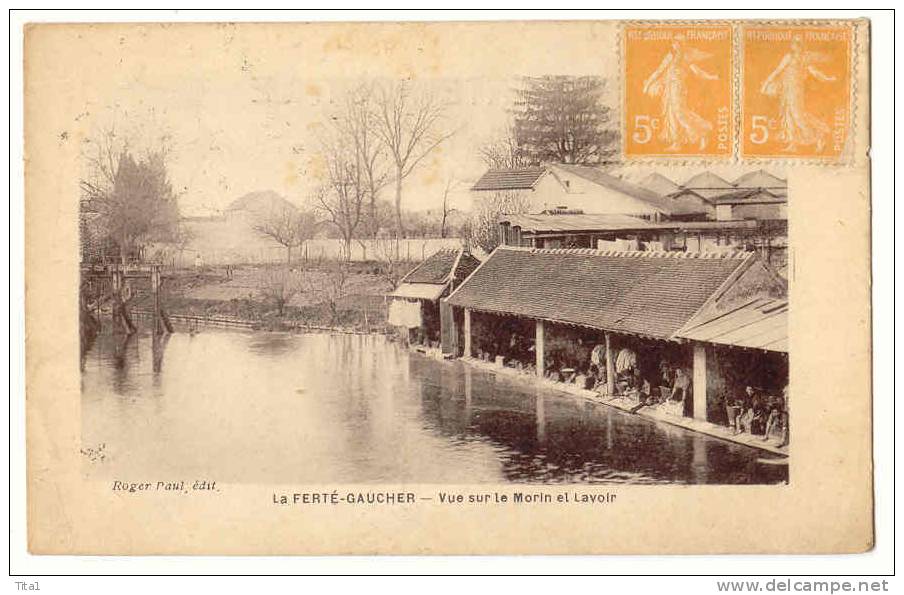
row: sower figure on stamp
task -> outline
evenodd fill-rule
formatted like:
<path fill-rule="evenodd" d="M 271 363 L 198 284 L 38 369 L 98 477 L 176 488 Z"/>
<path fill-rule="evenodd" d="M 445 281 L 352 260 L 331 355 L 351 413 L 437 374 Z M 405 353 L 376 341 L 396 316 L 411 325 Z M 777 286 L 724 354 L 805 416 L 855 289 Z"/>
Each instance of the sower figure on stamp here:
<path fill-rule="evenodd" d="M 699 144 L 700 151 L 705 148 L 708 136 L 713 127 L 711 123 L 689 108 L 687 102 L 687 79 L 690 74 L 705 80 L 717 80 L 718 76 L 702 69 L 697 63 L 709 57 L 710 54 L 684 45 L 684 36 L 676 35 L 672 42 L 670 50 L 664 57 L 660 64 L 644 83 L 643 92 L 648 95 L 660 97 L 662 126 L 660 134 L 661 140 L 668 145 L 666 150 L 679 151 L 682 145 L 695 143 Z"/>
<path fill-rule="evenodd" d="M 805 105 L 805 81 L 808 75 L 823 82 L 834 82 L 836 78 L 817 69 L 813 64 L 828 61 L 828 56 L 817 52 L 803 51 L 800 35 L 793 38 L 789 52 L 784 55 L 778 65 L 762 84 L 760 92 L 768 96 L 779 96 L 779 116 L 781 127 L 781 138 L 786 144 L 783 151 L 794 151 L 798 145 L 815 145 L 816 151 L 821 152 L 825 145 L 825 141 L 830 132 L 829 126 L 807 111 Z"/>

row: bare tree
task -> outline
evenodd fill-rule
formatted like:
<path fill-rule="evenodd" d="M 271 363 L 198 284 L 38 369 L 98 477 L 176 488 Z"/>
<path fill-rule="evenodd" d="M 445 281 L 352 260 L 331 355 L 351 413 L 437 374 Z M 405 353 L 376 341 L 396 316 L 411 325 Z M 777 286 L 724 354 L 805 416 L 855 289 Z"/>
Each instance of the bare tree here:
<path fill-rule="evenodd" d="M 528 212 L 531 206 L 529 197 L 516 192 L 495 192 L 475 204 L 471 218 L 468 222 L 466 236 L 470 244 L 478 246 L 488 253 L 499 245 L 499 220 L 502 215 Z"/>
<path fill-rule="evenodd" d="M 351 245 L 363 220 L 366 191 L 362 185 L 361 170 L 356 166 L 354 156 L 349 154 L 341 147 L 337 147 L 327 156 L 329 181 L 315 191 L 314 201 L 317 209 L 324 213 L 328 223 L 334 227 L 343 241 L 344 256 L 347 261 L 351 258 Z"/>
<path fill-rule="evenodd" d="M 391 285 L 392 289 L 396 288 L 400 280 L 405 275 L 405 269 L 402 263 L 399 246 L 399 237 L 383 237 L 374 240 L 374 254 L 375 258 L 379 264 L 378 270 L 380 277 L 384 279 Z"/>
<path fill-rule="evenodd" d="M 264 267 L 258 282 L 258 292 L 265 302 L 269 303 L 276 307 L 278 316 L 282 317 L 286 307 L 293 297 L 303 291 L 303 274 L 287 266 Z"/>
<path fill-rule="evenodd" d="M 503 134 L 491 141 L 484 144 L 479 150 L 480 157 L 489 169 L 523 169 L 531 166 L 531 161 L 524 148 L 518 143 L 513 126 L 509 126 Z"/>
<path fill-rule="evenodd" d="M 444 141 L 451 136 L 454 132 L 440 132 L 439 127 L 446 114 L 446 105 L 428 93 L 413 93 L 405 80 L 380 87 L 375 95 L 377 107 L 376 132 L 386 149 L 394 169 L 396 226 L 398 235 L 404 238 L 405 232 L 402 217 L 402 193 L 404 181 L 426 157 Z"/>
<path fill-rule="evenodd" d="M 252 226 L 257 233 L 270 238 L 287 249 L 287 263 L 291 265 L 293 248 L 303 246 L 306 241 L 312 238 L 319 224 L 312 213 L 299 209 L 288 203 L 272 206 L 269 212 L 260 215 Z"/>
<path fill-rule="evenodd" d="M 389 175 L 386 146 L 382 143 L 377 133 L 378 121 L 373 99 L 374 95 L 374 87 L 370 84 L 362 84 L 348 93 L 345 98 L 342 110 L 334 120 L 340 136 L 345 137 L 353 150 L 357 161 L 357 166 L 362 172 L 363 184 L 367 191 L 367 211 L 364 219 L 365 235 L 370 238 L 375 238 L 379 230 L 381 222 L 378 207 L 379 193 L 389 182 Z"/>
<path fill-rule="evenodd" d="M 322 282 L 320 293 L 330 312 L 331 319 L 331 323 L 336 326 L 340 321 L 340 307 L 342 299 L 346 296 L 348 283 L 350 274 L 348 262 L 341 259 L 331 260 L 322 269 L 325 273 L 325 277 Z"/>
<path fill-rule="evenodd" d="M 441 216 L 440 231 L 440 238 L 446 238 L 447 226 L 447 222 L 449 215 L 457 210 L 450 205 L 449 194 L 453 190 L 458 186 L 458 183 L 452 175 L 447 180 L 443 192 Z"/>
<path fill-rule="evenodd" d="M 190 243 L 195 239 L 195 232 L 183 222 L 178 225 L 172 237 L 172 242 L 178 252 L 178 262 L 180 267 L 183 266 L 184 253 Z"/>

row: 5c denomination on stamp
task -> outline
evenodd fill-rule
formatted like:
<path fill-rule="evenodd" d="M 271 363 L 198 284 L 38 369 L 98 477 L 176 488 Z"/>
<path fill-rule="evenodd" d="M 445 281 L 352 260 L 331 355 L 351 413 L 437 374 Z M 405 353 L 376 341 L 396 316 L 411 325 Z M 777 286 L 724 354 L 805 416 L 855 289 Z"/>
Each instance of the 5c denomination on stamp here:
<path fill-rule="evenodd" d="M 801 158 L 835 160 L 841 157 L 851 137 L 851 52 L 853 27 L 844 24 L 816 26 L 766 25 L 751 24 L 742 26 L 743 61 L 741 157 Z"/>
<path fill-rule="evenodd" d="M 732 102 L 733 94 L 733 27 L 729 24 L 679 24 L 654 23 L 625 25 L 623 38 L 624 124 L 624 151 L 626 157 L 650 157 L 673 156 L 716 158 L 730 157 L 733 152 Z"/>

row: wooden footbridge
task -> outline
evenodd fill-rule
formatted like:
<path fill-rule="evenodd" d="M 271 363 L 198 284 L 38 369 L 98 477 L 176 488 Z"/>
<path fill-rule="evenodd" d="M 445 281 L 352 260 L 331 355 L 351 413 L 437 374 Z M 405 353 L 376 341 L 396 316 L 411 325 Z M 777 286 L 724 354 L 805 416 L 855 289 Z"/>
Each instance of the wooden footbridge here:
<path fill-rule="evenodd" d="M 121 327 L 128 335 L 137 331 L 129 309 L 129 301 L 131 297 L 131 288 L 127 281 L 131 279 L 149 279 L 153 305 L 152 310 L 155 334 L 172 333 L 173 328 L 164 306 L 164 287 L 167 277 L 163 272 L 163 266 L 158 264 L 82 264 L 81 269 L 82 280 L 100 284 L 100 291 L 96 292 L 96 306 L 99 308 L 101 302 L 110 301 L 113 321 L 116 328 Z M 91 307 L 82 299 L 82 306 L 90 315 Z"/>

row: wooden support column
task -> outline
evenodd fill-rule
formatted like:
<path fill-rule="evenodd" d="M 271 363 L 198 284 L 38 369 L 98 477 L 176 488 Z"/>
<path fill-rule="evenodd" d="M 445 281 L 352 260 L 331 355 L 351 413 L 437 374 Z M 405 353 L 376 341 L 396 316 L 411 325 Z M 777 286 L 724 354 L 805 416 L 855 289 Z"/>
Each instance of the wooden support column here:
<path fill-rule="evenodd" d="M 464 357 L 473 357 L 472 347 L 471 324 L 471 310 L 468 308 L 464 308 Z"/>
<path fill-rule="evenodd" d="M 693 417 L 698 420 L 707 421 L 707 352 L 705 345 L 696 342 L 693 346 L 693 383 L 692 387 L 693 391 Z"/>
<path fill-rule="evenodd" d="M 615 394 L 615 368 L 614 355 L 611 344 L 610 333 L 605 333 L 606 363 L 606 374 L 607 392 L 610 396 Z"/>
<path fill-rule="evenodd" d="M 545 375 L 545 328 L 544 321 L 540 320 L 536 320 L 535 346 L 536 368 L 536 373 L 538 377 L 543 378 Z"/>

